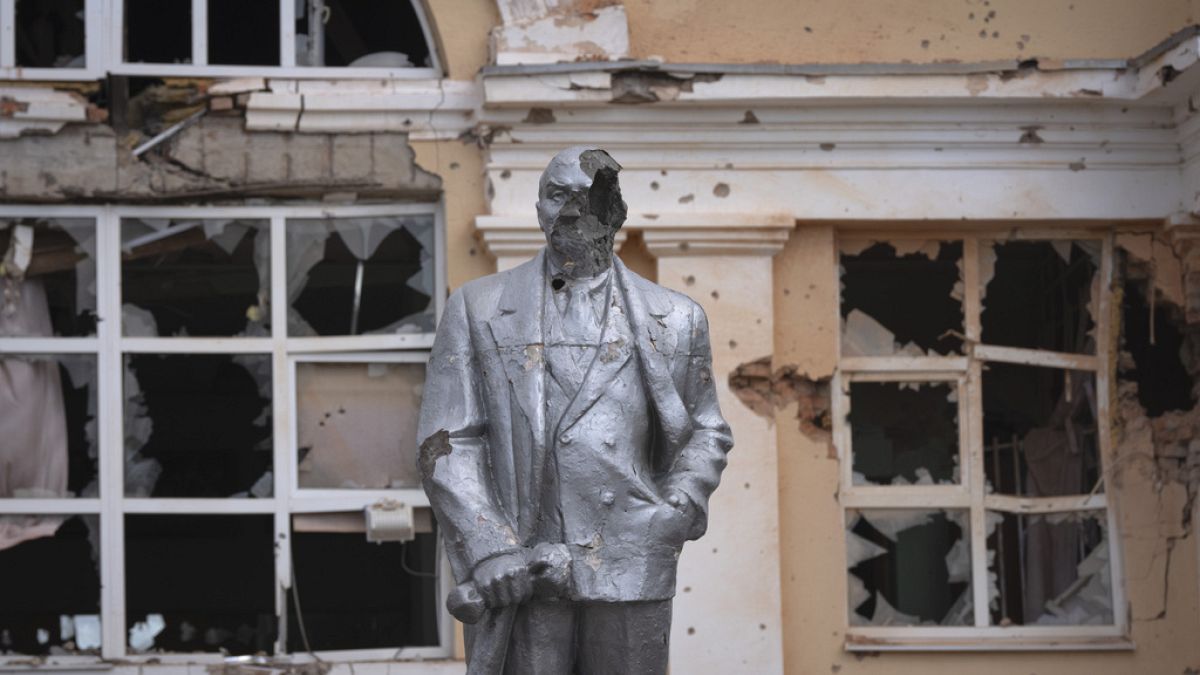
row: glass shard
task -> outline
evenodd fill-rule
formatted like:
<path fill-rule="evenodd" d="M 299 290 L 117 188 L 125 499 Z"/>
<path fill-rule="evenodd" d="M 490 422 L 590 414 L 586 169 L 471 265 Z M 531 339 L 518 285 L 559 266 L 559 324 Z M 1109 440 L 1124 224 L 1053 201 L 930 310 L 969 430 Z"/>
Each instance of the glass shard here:
<path fill-rule="evenodd" d="M 125 356 L 125 494 L 130 497 L 263 497 L 271 495 L 272 442 L 270 408 L 270 355 L 174 355 L 138 354 Z"/>
<path fill-rule="evenodd" d="M 272 515 L 126 515 L 125 520 L 126 601 L 126 627 L 130 652 L 222 652 L 230 654 L 272 653 L 276 634 L 274 536 Z"/>
<path fill-rule="evenodd" d="M 90 336 L 95 334 L 97 321 L 96 308 L 96 230 L 92 219 L 0 218 L 0 256 L 5 272 L 0 277 L 0 337 Z"/>
<path fill-rule="evenodd" d="M 960 483 L 957 387 L 952 382 L 851 382 L 850 387 L 851 406 L 848 419 L 852 432 L 851 441 L 854 483 L 877 485 L 946 484 Z"/>
<path fill-rule="evenodd" d="M 966 510 L 865 509 L 847 511 L 848 575 L 851 626 L 903 626 L 926 625 L 964 626 L 974 624 L 968 530 L 968 514 Z"/>
<path fill-rule="evenodd" d="M 300 488 L 387 488 L 420 487 L 416 458 L 416 428 L 426 367 L 421 363 L 353 363 L 301 362 L 296 365 L 296 414 L 299 457 L 298 478 Z"/>

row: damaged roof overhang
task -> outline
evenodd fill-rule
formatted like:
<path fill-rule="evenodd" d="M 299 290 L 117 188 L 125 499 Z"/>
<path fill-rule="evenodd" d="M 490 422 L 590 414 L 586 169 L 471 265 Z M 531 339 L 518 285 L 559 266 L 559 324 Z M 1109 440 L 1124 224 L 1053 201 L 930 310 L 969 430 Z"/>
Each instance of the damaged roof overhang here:
<path fill-rule="evenodd" d="M 641 60 L 594 61 L 569 63 L 488 66 L 481 70 L 487 107 L 522 106 L 538 103 L 556 105 L 672 101 L 714 104 L 752 100 L 782 104 L 813 101 L 978 99 L 1088 100 L 1165 105 L 1183 102 L 1200 87 L 1200 26 L 1190 26 L 1132 59 L 1009 60 L 972 63 L 732 64 L 686 64 Z M 645 98 L 628 97 L 628 80 L 643 78 L 654 92 Z"/>

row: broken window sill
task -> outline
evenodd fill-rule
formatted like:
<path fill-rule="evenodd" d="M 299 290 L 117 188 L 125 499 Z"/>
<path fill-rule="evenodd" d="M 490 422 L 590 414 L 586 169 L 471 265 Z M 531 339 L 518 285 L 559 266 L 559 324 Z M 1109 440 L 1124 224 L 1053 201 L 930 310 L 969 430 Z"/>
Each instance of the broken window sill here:
<path fill-rule="evenodd" d="M 1134 641 L 1117 627 L 1109 626 L 1074 627 L 1018 627 L 952 628 L 929 626 L 912 627 L 849 628 L 843 646 L 847 652 L 884 652 L 1019 651 L 1133 651 L 1136 647 Z"/>

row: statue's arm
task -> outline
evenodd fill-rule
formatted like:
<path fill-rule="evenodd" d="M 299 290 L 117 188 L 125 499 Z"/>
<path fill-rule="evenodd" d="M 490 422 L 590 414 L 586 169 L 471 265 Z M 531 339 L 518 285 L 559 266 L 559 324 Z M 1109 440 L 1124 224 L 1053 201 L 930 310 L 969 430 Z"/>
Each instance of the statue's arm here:
<path fill-rule="evenodd" d="M 481 400 L 481 378 L 470 331 L 465 301 L 461 289 L 449 297 L 428 364 L 417 437 L 422 440 L 418 459 L 424 487 L 436 517 L 447 551 L 459 575 L 470 573 L 479 563 L 505 553 L 519 551 L 520 546 L 510 520 L 496 501 L 488 452 L 486 409 Z"/>
<path fill-rule="evenodd" d="M 709 497 L 718 485 L 721 473 L 727 464 L 726 455 L 733 445 L 730 429 L 720 412 L 712 368 L 712 357 L 708 322 L 702 308 L 694 304 L 691 314 L 690 352 L 685 385 L 682 390 L 683 402 L 691 414 L 693 432 L 690 439 L 677 456 L 665 480 L 665 489 L 683 493 L 696 511 L 696 515 L 688 539 L 698 539 L 706 530 Z"/>

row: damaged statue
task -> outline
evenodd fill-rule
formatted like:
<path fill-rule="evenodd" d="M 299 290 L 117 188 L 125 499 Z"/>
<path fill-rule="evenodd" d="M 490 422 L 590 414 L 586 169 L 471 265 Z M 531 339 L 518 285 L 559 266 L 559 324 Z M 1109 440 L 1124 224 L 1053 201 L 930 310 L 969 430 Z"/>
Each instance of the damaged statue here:
<path fill-rule="evenodd" d="M 707 319 L 696 301 L 636 276 L 613 255 L 614 237 L 627 216 L 616 178 L 621 166 L 604 150 L 574 146 L 557 154 L 541 176 L 536 212 L 548 246 L 520 267 L 467 283 L 449 297 L 428 365 L 419 429 L 421 474 L 458 584 L 447 600 L 451 613 L 465 623 L 469 674 L 585 674 L 661 675 L 665 673 L 677 561 L 684 543 L 705 533 L 709 498 L 717 485 L 733 440 L 715 397 Z"/>

